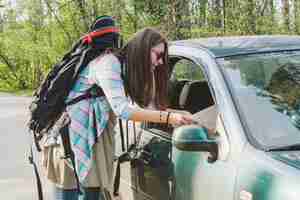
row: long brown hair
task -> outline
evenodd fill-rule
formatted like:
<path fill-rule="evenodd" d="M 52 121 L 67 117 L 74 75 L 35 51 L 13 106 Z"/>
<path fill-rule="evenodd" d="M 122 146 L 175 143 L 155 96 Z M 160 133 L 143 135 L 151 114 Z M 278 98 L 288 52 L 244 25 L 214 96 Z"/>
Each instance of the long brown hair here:
<path fill-rule="evenodd" d="M 168 47 L 166 38 L 162 36 L 159 32 L 151 28 L 145 28 L 134 35 L 130 40 L 121 50 L 118 54 L 119 58 L 123 64 L 123 77 L 125 84 L 125 91 L 127 95 L 129 95 L 132 100 L 142 107 L 148 106 L 151 100 L 153 96 L 153 92 L 155 91 L 154 102 L 157 108 L 166 108 L 167 104 L 167 93 L 168 71 Z M 151 48 L 161 43 L 164 43 L 165 49 L 164 48 L 163 66 L 157 66 L 154 71 L 155 79 L 155 90 L 153 87 L 153 79 L 151 59 Z"/>

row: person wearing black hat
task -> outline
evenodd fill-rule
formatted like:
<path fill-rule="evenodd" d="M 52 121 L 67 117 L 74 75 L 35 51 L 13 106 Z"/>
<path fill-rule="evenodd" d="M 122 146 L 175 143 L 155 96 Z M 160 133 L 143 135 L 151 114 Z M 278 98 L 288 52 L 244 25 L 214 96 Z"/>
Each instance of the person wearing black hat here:
<path fill-rule="evenodd" d="M 61 199 L 66 200 L 70 199 L 75 200 L 79 198 L 90 199 L 96 199 L 103 198 L 104 192 L 98 192 L 104 190 L 101 179 L 107 182 L 111 177 L 112 171 L 111 169 L 112 157 L 110 153 L 109 156 L 102 156 L 101 161 L 101 169 L 103 173 L 99 178 L 97 170 L 94 166 L 93 169 L 84 171 L 89 173 L 88 181 L 84 180 L 87 175 L 82 175 L 82 171 L 75 165 L 76 170 L 74 174 L 74 166 L 69 158 L 63 159 L 66 155 L 64 145 L 62 139 L 50 132 L 44 139 L 42 163 L 47 179 L 55 184 L 54 193 L 55 199 Z M 85 85 L 78 90 L 81 81 L 87 80 L 86 73 L 89 69 L 88 64 L 100 55 L 106 52 L 112 51 L 120 47 L 120 31 L 116 24 L 115 20 L 110 16 L 100 16 L 91 25 L 88 33 L 81 38 L 79 40 L 74 46 L 70 54 L 81 54 L 82 59 L 78 65 L 87 65 L 80 74 L 77 83 L 76 82 L 72 91 L 71 91 L 67 100 L 73 99 L 86 91 L 90 85 L 90 84 Z M 85 149 L 87 154 L 91 154 L 92 149 L 97 139 L 93 131 L 82 131 L 82 134 L 86 134 L 94 141 L 89 143 L 91 148 Z M 112 146 L 107 142 L 103 145 L 107 147 L 105 151 L 101 148 L 101 154 L 105 154 L 104 151 L 108 153 L 112 152 Z M 72 150 L 75 154 L 75 163 L 82 163 L 77 160 L 85 159 L 85 157 L 80 157 L 76 150 Z M 81 105 L 86 101 L 82 101 L 76 106 L 72 106 L 82 109 L 86 109 L 87 107 Z M 89 157 L 90 162 L 89 165 L 93 166 L 92 161 L 94 158 Z M 75 119 L 74 115 L 70 115 L 74 125 Z M 91 92 L 98 93 L 99 89 L 95 88 Z M 76 174 L 80 174 L 80 180 L 76 180 Z M 71 142 L 71 147 L 76 149 L 77 146 Z M 79 195 L 78 189 L 82 190 L 83 195 Z M 104 167 L 109 165 L 108 172 Z M 70 131 L 70 137 L 72 137 L 73 133 L 74 132 Z M 90 104 L 97 107 L 97 104 L 92 103 Z M 112 124 L 109 120 L 108 124 Z M 77 185 L 79 181 L 81 185 Z M 90 116 L 83 116 L 88 118 Z M 87 100 L 88 103 L 91 100 Z"/>

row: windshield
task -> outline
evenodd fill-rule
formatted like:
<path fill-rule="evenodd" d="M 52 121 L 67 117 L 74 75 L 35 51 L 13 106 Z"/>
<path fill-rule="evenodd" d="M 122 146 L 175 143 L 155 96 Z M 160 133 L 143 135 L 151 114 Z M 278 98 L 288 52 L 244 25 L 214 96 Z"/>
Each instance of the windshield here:
<path fill-rule="evenodd" d="M 218 63 L 225 70 L 225 76 L 228 81 L 242 117 L 255 140 L 266 148 L 280 147 L 300 143 L 300 51 L 295 51 L 291 52 L 286 52 L 238 56 L 218 59 Z"/>

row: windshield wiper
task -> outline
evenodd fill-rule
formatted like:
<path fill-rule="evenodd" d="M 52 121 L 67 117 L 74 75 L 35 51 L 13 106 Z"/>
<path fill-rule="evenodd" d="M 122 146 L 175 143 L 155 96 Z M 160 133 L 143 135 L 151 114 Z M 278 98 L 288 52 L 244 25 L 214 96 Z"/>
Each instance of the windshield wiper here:
<path fill-rule="evenodd" d="M 300 143 L 296 144 L 290 145 L 285 146 L 272 148 L 268 149 L 268 151 L 295 151 L 300 150 Z"/>

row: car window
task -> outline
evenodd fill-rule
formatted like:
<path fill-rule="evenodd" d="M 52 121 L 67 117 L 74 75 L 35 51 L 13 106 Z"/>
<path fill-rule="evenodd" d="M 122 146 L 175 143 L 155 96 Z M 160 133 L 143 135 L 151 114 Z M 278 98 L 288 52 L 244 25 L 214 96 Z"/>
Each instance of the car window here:
<path fill-rule="evenodd" d="M 219 64 L 224 67 L 225 74 L 230 84 L 241 115 L 249 130 L 249 134 L 253 136 L 259 144 L 266 148 L 278 147 L 300 143 L 300 51 L 284 52 L 239 56 L 228 58 L 218 60 Z"/>
<path fill-rule="evenodd" d="M 188 59 L 182 58 L 171 66 L 172 71 L 171 76 L 169 83 L 170 88 L 169 89 L 169 99 L 171 108 L 185 110 L 193 114 L 201 110 L 205 109 L 214 104 L 213 98 L 207 81 L 202 70 L 202 67 L 198 64 Z"/>

